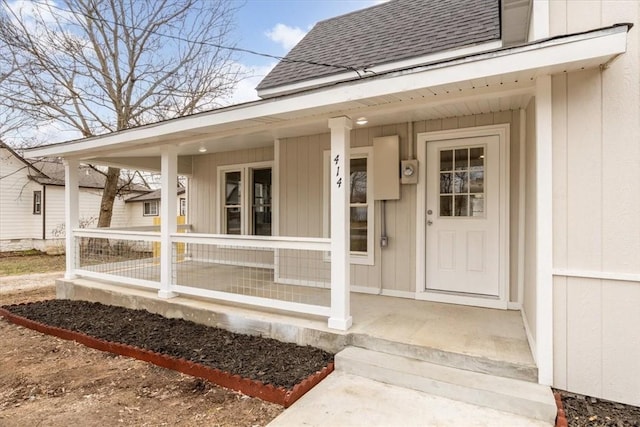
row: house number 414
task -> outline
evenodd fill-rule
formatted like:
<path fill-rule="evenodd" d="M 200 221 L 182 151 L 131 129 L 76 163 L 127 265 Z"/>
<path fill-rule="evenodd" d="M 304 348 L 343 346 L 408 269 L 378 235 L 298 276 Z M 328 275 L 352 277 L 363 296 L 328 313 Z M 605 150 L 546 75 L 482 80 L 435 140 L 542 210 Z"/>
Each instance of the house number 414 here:
<path fill-rule="evenodd" d="M 336 184 L 339 189 L 340 188 L 342 184 L 342 178 L 340 175 L 340 167 L 339 165 L 340 155 L 336 155 L 334 159 L 333 160 L 336 167 L 336 179 L 337 177 Z"/>

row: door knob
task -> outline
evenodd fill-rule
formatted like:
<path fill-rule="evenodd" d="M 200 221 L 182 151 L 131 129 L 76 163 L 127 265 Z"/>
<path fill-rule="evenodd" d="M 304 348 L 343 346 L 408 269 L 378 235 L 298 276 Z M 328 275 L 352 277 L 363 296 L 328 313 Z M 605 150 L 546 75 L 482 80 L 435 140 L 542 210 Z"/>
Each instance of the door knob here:
<path fill-rule="evenodd" d="M 430 226 L 434 223 L 433 222 L 432 220 L 427 220 L 427 225 Z"/>

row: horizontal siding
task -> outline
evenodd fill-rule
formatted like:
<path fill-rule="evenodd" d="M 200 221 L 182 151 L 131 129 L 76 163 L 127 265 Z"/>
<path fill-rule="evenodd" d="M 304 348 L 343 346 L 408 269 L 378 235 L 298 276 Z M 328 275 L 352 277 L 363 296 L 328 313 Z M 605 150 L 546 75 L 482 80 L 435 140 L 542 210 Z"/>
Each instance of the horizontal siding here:
<path fill-rule="evenodd" d="M 38 239 L 42 237 L 42 215 L 33 215 L 33 191 L 42 191 L 42 186 L 29 179 L 29 170 L 25 164 L 19 160 L 10 152 L 4 148 L 0 148 L 0 240 L 15 239 Z"/>
<path fill-rule="evenodd" d="M 65 210 L 64 187 L 56 186 L 47 186 L 46 195 L 46 238 L 64 237 Z M 102 195 L 102 190 L 81 188 L 79 195 L 79 218 L 80 226 L 84 228 L 95 228 L 97 225 Z M 124 227 L 127 223 L 127 216 L 124 201 L 122 197 L 115 197 L 111 227 Z"/>

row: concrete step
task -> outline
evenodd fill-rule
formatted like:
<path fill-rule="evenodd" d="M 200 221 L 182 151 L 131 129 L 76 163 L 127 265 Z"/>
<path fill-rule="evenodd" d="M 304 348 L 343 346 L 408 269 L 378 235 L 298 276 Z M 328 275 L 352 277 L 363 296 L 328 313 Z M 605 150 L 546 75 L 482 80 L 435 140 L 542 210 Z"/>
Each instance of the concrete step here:
<path fill-rule="evenodd" d="M 547 422 L 553 425 L 557 410 L 551 388 L 525 381 L 468 371 L 401 356 L 355 347 L 348 347 L 335 355 L 335 368 L 339 371 L 372 379 L 381 382 L 433 394 L 439 396 L 512 413 Z"/>
<path fill-rule="evenodd" d="M 504 360 L 493 360 L 485 357 L 469 354 L 457 353 L 444 350 L 394 341 L 359 333 L 354 333 L 349 336 L 348 344 L 352 346 L 410 358 L 450 367 L 492 375 L 537 383 L 538 369 L 534 364 L 517 363 Z"/>

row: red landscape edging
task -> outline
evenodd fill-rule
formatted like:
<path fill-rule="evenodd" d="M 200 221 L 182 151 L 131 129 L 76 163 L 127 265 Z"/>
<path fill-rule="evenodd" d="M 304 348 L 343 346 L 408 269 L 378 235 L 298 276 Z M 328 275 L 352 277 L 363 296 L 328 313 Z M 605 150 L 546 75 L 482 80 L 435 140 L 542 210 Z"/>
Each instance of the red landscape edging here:
<path fill-rule="evenodd" d="M 332 363 L 298 383 L 291 389 L 265 384 L 259 381 L 246 378 L 190 361 L 124 344 L 102 340 L 85 334 L 44 324 L 12 313 L 4 308 L 0 308 L 0 316 L 15 324 L 43 333 L 67 340 L 75 341 L 88 347 L 148 362 L 158 366 L 174 370 L 189 375 L 205 379 L 220 386 L 234 390 L 250 396 L 281 405 L 287 408 L 295 402 L 334 370 L 334 364 Z"/>
<path fill-rule="evenodd" d="M 554 396 L 558 410 L 556 420 L 555 427 L 568 427 L 568 421 L 563 406 L 561 394 L 558 392 L 554 392 Z"/>

